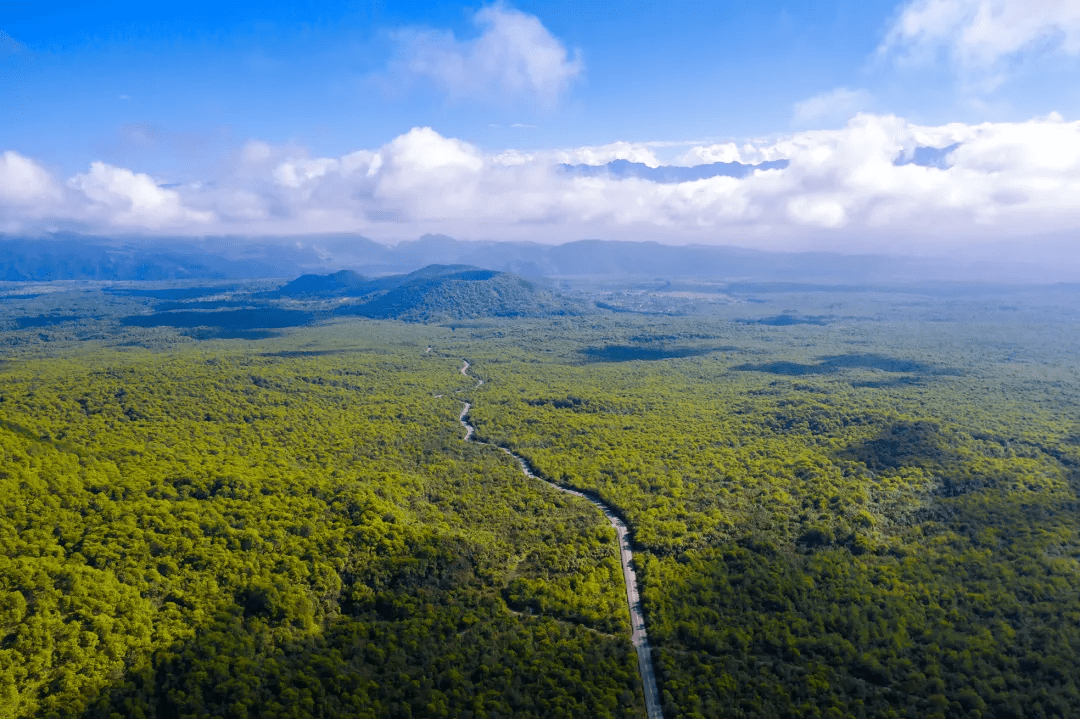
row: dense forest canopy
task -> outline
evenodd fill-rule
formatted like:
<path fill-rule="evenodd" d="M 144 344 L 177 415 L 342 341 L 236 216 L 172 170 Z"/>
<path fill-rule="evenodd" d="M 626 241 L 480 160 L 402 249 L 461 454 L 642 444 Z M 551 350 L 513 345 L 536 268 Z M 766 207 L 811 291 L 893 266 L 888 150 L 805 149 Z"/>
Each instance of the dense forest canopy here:
<path fill-rule="evenodd" d="M 639 711 L 636 666 L 629 644 L 613 532 L 589 505 L 524 481 L 508 458 L 461 443 L 453 392 L 466 386 L 453 359 L 425 354 L 417 339 L 395 330 L 395 342 L 312 350 L 266 347 L 252 353 L 188 346 L 169 352 L 86 353 L 20 363 L 6 370 L 0 383 L 3 453 L 0 672 L 5 716 L 187 715 L 378 716 L 432 715 L 635 716 Z"/>
<path fill-rule="evenodd" d="M 10 286 L 0 307 L 5 353 L 0 379 L 0 717 L 185 716 L 644 716 L 613 530 L 593 505 L 524 478 L 509 456 L 465 441 L 457 419 L 466 400 L 479 437 L 519 453 L 544 478 L 598 494 L 630 524 L 666 717 L 1042 717 L 1080 713 L 1076 656 L 1080 655 L 1080 385 L 1080 334 L 1070 289 L 1009 296 L 800 291 L 761 288 L 702 304 L 680 291 L 604 295 L 619 310 L 542 319 L 490 319 L 431 326 L 355 318 L 237 329 L 234 338 L 213 329 L 125 324 L 140 302 L 228 301 L 231 288 Z M 459 373 L 463 357 L 483 386 Z"/>

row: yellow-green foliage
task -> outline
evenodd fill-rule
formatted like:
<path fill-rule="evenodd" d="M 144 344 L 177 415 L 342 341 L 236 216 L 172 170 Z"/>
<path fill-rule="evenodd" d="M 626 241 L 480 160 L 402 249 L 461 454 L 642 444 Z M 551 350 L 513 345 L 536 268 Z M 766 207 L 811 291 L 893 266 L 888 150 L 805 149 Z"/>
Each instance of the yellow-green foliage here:
<path fill-rule="evenodd" d="M 188 342 L 167 352 L 65 349 L 48 358 L 24 331 L 18 356 L 0 369 L 0 711 L 5 716 L 642 716 L 640 693 L 612 531 L 595 507 L 524 478 L 508 456 L 463 441 L 458 416 L 466 399 L 480 437 L 520 452 L 541 475 L 601 495 L 630 525 L 666 717 L 1035 717 L 1080 715 L 1076 657 L 1080 655 L 1080 424 L 1076 329 L 1014 321 L 954 322 L 955 309 L 904 297 L 858 311 L 878 318 L 789 326 L 702 319 L 603 318 L 457 323 L 453 329 L 356 322 L 296 332 L 290 340 L 201 343 L 162 334 L 140 336 L 149 346 Z M 485 384 L 460 376 L 462 356 Z"/>
<path fill-rule="evenodd" d="M 1021 377 L 989 357 L 976 358 L 980 340 L 934 356 L 927 349 L 946 342 L 955 325 L 921 335 L 900 350 L 928 354 L 919 364 L 867 353 L 865 337 L 847 356 L 820 344 L 816 352 L 841 369 L 813 374 L 814 362 L 784 330 L 772 330 L 770 346 L 753 330 L 718 326 L 712 339 L 744 344 L 704 355 L 662 361 L 594 362 L 589 348 L 621 331 L 608 325 L 536 342 L 541 352 L 523 351 L 490 334 L 462 343 L 484 385 L 474 391 L 473 421 L 481 437 L 523 454 L 542 476 L 596 493 L 625 515 L 633 530 L 666 717 L 779 716 L 981 717 L 1066 716 L 1080 713 L 1080 535 L 1080 460 L 1075 382 L 1063 381 L 1055 363 L 1069 360 L 1065 350 L 1046 350 L 1046 364 Z M 906 378 L 865 365 L 922 369 L 920 377 Z M 844 343 L 823 329 L 814 341 Z"/>
<path fill-rule="evenodd" d="M 639 686 L 615 551 L 614 533 L 593 506 L 523 477 L 510 459 L 496 451 L 462 442 L 455 391 L 472 385 L 458 374 L 459 360 L 426 353 L 422 338 L 393 337 L 394 328 L 366 322 L 351 343 L 329 330 L 314 337 L 322 349 L 304 350 L 287 343 L 200 346 L 163 353 L 76 352 L 8 364 L 0 380 L 0 716 L 462 716 L 639 716 Z"/>

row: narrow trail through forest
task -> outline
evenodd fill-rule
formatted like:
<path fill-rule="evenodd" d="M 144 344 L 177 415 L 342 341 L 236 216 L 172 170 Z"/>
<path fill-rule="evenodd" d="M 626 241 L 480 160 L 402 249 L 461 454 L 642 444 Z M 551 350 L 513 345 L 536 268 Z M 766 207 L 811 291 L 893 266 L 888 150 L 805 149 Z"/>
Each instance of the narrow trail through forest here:
<path fill-rule="evenodd" d="M 466 419 L 472 404 L 464 401 L 464 407 L 459 417 L 460 422 L 466 431 L 464 440 L 496 447 L 513 458 L 527 477 L 540 481 L 561 492 L 588 500 L 602 511 L 616 531 L 619 545 L 619 551 L 632 626 L 632 642 L 637 653 L 647 712 L 649 719 L 663 719 L 655 673 L 635 571 L 632 564 L 633 558 L 627 525 L 606 504 L 597 498 L 576 490 L 563 487 L 535 474 L 524 458 L 505 448 L 475 439 L 475 429 Z M 469 362 L 465 360 L 460 373 L 468 378 Z M 483 384 L 483 380 L 477 378 L 477 388 Z"/>

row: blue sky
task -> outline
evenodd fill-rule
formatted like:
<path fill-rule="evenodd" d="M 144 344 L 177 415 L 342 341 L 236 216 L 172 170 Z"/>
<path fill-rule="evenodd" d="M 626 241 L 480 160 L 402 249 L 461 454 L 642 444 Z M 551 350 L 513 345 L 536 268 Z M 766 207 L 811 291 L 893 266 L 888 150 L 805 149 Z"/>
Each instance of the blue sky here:
<path fill-rule="evenodd" d="M 480 34 L 472 18 L 479 7 L 453 3 L 383 3 L 62 2 L 17 4 L 3 16 L 0 27 L 26 50 L 8 56 L 3 84 L 5 144 L 73 172 L 93 159 L 120 162 L 139 158 L 157 172 L 177 170 L 187 155 L 211 154 L 253 137 L 276 143 L 301 142 L 317 154 L 339 155 L 356 148 L 380 145 L 414 126 L 428 126 L 487 148 L 591 145 L 614 141 L 702 140 L 761 136 L 794 128 L 794 104 L 837 87 L 866 90 L 863 108 L 894 112 L 924 124 L 1026 118 L 1056 110 L 1073 116 L 1076 95 L 1016 82 L 983 97 L 968 97 L 943 60 L 918 68 L 900 68 L 875 56 L 899 4 L 850 1 L 831 3 L 803 2 L 517 3 L 515 8 L 536 16 L 571 53 L 580 53 L 582 70 L 554 107 L 522 98 L 465 98 L 449 96 L 418 77 L 404 82 L 392 66 L 400 53 L 394 34 L 413 27 L 447 31 L 465 41 Z M 123 136 L 139 126 L 156 135 L 187 135 L 153 157 Z M 840 124 L 845 117 L 824 117 L 820 125 Z"/>
<path fill-rule="evenodd" d="M 809 217 L 811 241 L 848 247 L 851 237 L 872 224 L 882 239 L 913 230 L 872 216 L 871 201 L 821 196 L 824 176 L 793 183 L 774 218 L 765 207 L 727 222 L 746 187 L 681 187 L 683 207 L 701 190 L 714 191 L 710 212 L 676 217 L 671 206 L 654 217 L 598 219 L 583 211 L 530 206 L 523 197 L 564 190 L 539 187 L 525 170 L 515 171 L 520 194 L 497 219 L 469 205 L 418 213 L 415 199 L 390 191 L 430 191 L 431 158 L 447 157 L 476 173 L 508 166 L 551 166 L 562 160 L 601 163 L 619 156 L 656 164 L 792 158 L 795 170 L 811 168 L 814 142 L 835 150 L 857 134 L 852 117 L 873 118 L 892 154 L 930 142 L 998 147 L 1014 126 L 1028 128 L 1020 144 L 1037 156 L 1044 119 L 1071 129 L 1080 112 L 1080 10 L 1069 0 L 910 0 L 899 2 L 526 2 L 491 4 L 376 2 L 195 2 L 173 4 L 121 2 L 7 2 L 0 13 L 0 153 L 0 204 L 6 176 L 10 190 L 0 229 L 186 231 L 350 230 L 405 235 L 438 227 L 439 211 L 450 209 L 450 230 L 479 238 L 492 226 L 542 238 L 543 226 L 615 236 L 785 245 L 792 224 Z M 988 186 L 986 198 L 1007 198 L 993 208 L 973 205 L 952 220 L 968 230 L 1007 236 L 1030 219 L 1010 224 L 999 218 L 1016 212 L 1023 189 Z M 314 222 L 319 196 L 365 197 L 348 217 Z M 387 181 L 330 188 L 328 178 L 356 174 L 357 151 L 380 157 L 360 175 Z M 423 181 L 390 175 L 410 154 L 420 146 Z M 170 209 L 170 221 L 138 221 L 149 205 Z M 613 203 L 637 185 L 613 183 L 601 193 Z M 1059 213 L 1043 229 L 1060 235 L 1074 220 Z M 917 195 L 919 180 L 890 178 L 891 193 L 901 185 Z M 363 219 L 395 215 L 404 220 L 390 229 Z M 296 210 L 284 224 L 270 216 L 286 205 Z M 247 210 L 225 207 L 243 194 Z M 988 166 L 972 155 L 967 170 Z M 149 196 L 151 184 L 171 194 Z M 512 216 L 537 209 L 538 219 Z M 826 140 L 816 129 L 841 132 Z"/>

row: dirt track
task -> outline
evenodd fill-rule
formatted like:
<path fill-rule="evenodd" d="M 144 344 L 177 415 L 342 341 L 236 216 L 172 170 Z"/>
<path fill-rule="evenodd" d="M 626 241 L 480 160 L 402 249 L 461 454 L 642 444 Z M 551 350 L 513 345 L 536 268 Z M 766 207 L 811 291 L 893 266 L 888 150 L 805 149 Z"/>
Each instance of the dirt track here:
<path fill-rule="evenodd" d="M 604 502 L 594 496 L 558 485 L 535 474 L 522 457 L 505 448 L 497 448 L 515 459 L 527 477 L 543 482 L 556 490 L 588 500 L 602 511 L 616 531 L 619 545 L 620 561 L 622 566 L 632 628 L 632 642 L 637 653 L 647 712 L 649 719 L 662 719 L 661 703 L 651 655 L 651 646 L 648 639 L 636 576 L 633 566 L 633 558 L 627 526 Z M 466 419 L 472 404 L 465 402 L 459 420 L 466 431 L 464 440 L 495 446 L 475 439 L 475 429 Z M 466 360 L 460 372 L 468 377 L 469 364 Z M 483 380 L 477 379 L 477 387 L 483 384 Z"/>

